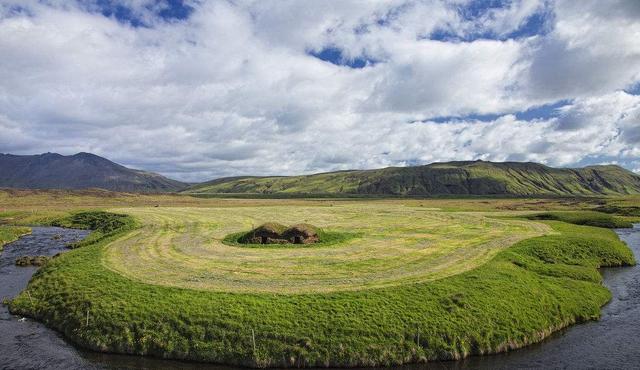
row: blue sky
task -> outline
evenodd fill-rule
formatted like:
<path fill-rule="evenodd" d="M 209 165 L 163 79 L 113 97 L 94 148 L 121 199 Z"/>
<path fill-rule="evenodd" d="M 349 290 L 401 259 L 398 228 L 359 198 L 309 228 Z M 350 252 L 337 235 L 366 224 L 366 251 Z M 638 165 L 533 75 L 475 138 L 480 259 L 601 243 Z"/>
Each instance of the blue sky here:
<path fill-rule="evenodd" d="M 339 48 L 332 46 L 327 46 L 318 51 L 314 50 L 308 51 L 308 54 L 321 60 L 340 66 L 346 66 L 352 68 L 363 68 L 370 65 L 373 65 L 378 61 L 370 59 L 365 56 L 349 57 L 344 55 L 343 51 Z"/>
<path fill-rule="evenodd" d="M 104 16 L 116 19 L 119 22 L 135 27 L 151 27 L 152 25 L 148 18 L 142 15 L 150 15 L 152 21 L 161 20 L 166 22 L 186 20 L 195 9 L 189 3 L 181 0 L 169 0 L 165 1 L 142 3 L 142 12 L 137 8 L 132 6 L 126 2 L 107 0 L 97 0 L 95 1 L 81 1 L 78 3 L 88 11 L 93 12 L 98 12 Z"/>
<path fill-rule="evenodd" d="M 0 151 L 20 154 L 94 152 L 126 165 L 159 172 L 182 180 L 195 181 L 230 175 L 296 174 L 345 169 L 413 165 L 452 160 L 523 160 L 565 167 L 614 162 L 640 173 L 640 21 L 640 2 L 633 0 L 596 1 L 542 0 L 485 1 L 397 0 L 380 1 L 232 0 L 0 0 Z"/>

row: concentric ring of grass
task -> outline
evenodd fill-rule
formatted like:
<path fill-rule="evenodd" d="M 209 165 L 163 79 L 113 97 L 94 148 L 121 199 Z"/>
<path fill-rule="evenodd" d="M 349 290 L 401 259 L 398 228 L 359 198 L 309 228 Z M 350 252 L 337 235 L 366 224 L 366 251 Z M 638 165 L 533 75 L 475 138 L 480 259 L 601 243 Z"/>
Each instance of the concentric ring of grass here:
<path fill-rule="evenodd" d="M 549 229 L 544 224 L 519 220 L 493 219 L 477 214 L 449 213 L 391 204 L 351 204 L 328 207 L 316 206 L 282 206 L 227 208 L 137 208 L 117 209 L 112 212 L 132 214 L 143 226 L 107 246 L 103 262 L 109 268 L 129 278 L 146 283 L 203 290 L 235 292 L 304 293 L 368 289 L 434 280 L 467 271 L 486 262 L 499 251 L 520 240 L 549 233 Z M 345 238 L 311 248 L 250 248 L 225 244 L 231 234 L 248 230 L 267 221 L 275 221 L 283 224 L 310 223 L 339 235 L 360 235 L 356 238 Z"/>

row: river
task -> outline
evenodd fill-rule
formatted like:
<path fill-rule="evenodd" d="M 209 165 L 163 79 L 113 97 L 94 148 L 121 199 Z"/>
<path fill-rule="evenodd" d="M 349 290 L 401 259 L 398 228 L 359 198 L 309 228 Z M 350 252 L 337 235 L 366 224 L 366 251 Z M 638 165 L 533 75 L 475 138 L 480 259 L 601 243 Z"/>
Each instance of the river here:
<path fill-rule="evenodd" d="M 604 268 L 602 272 L 606 286 L 612 291 L 613 299 L 602 310 L 601 320 L 573 326 L 557 333 L 540 343 L 512 352 L 490 356 L 472 357 L 465 360 L 405 366 L 397 369 L 408 370 L 447 369 L 551 369 L 619 368 L 624 369 L 640 368 L 640 266 L 618 268 Z M 11 315 L 4 306 L 0 306 L 0 369 L 163 369 L 167 370 L 196 369 L 231 370 L 230 367 L 154 359 L 150 358 L 95 353 L 76 348 L 68 343 L 58 334 L 39 323 Z M 64 251 L 66 244 L 80 240 L 87 235 L 87 231 L 46 227 L 34 227 L 32 233 L 6 245 L 0 256 L 0 298 L 13 297 L 24 289 L 36 269 L 32 267 L 14 267 L 15 258 L 26 255 L 52 255 Z M 616 232 L 630 246 L 637 258 L 640 258 L 640 223 L 632 229 L 621 229 Z"/>

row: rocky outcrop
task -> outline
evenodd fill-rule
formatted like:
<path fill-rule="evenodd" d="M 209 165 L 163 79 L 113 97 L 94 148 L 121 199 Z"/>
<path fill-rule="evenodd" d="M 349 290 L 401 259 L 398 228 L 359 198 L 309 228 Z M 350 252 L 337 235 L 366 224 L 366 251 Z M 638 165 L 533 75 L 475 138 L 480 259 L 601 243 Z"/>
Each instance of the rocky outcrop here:
<path fill-rule="evenodd" d="M 49 257 L 45 256 L 22 256 L 17 259 L 15 263 L 17 267 L 18 266 L 22 267 L 33 266 L 40 267 L 46 264 L 50 259 Z"/>

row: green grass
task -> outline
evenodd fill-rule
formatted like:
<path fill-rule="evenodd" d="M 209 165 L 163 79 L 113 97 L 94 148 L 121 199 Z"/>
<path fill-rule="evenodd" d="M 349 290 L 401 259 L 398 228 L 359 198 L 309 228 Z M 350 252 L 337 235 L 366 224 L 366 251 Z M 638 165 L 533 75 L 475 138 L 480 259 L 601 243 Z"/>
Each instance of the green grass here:
<path fill-rule="evenodd" d="M 31 232 L 30 228 L 26 227 L 18 227 L 14 226 L 0 225 L 0 253 L 3 249 L 4 245 L 5 245 L 16 240 L 21 236 L 25 235 Z"/>
<path fill-rule="evenodd" d="M 638 218 L 640 217 L 640 206 L 622 206 L 610 205 L 607 205 L 596 208 L 595 211 L 613 214 L 621 216 L 631 217 Z"/>
<path fill-rule="evenodd" d="M 629 228 L 634 227 L 632 223 L 620 217 L 614 216 L 609 214 L 591 211 L 579 211 L 577 212 L 548 212 L 531 215 L 526 218 L 533 220 L 556 220 L 570 223 L 578 225 L 583 225 L 607 228 Z"/>
<path fill-rule="evenodd" d="M 541 223 L 518 220 L 496 219 L 477 214 L 443 212 L 422 207 L 412 207 L 391 203 L 380 204 L 364 202 L 324 206 L 275 206 L 208 208 L 157 207 L 114 209 L 119 213 L 130 214 L 138 220 L 140 228 L 108 245 L 102 261 L 108 268 L 132 279 L 153 284 L 204 290 L 239 292 L 303 293 L 348 290 L 399 285 L 413 282 L 433 280 L 465 271 L 485 263 L 501 250 L 523 239 L 549 233 L 550 229 Z M 306 248 L 250 248 L 223 242 L 231 234 L 250 230 L 268 221 L 286 225 L 307 222 L 333 233 L 325 243 Z M 354 234 L 359 235 L 355 238 L 346 238 Z"/>
<path fill-rule="evenodd" d="M 483 354 L 508 350 L 539 341 L 555 330 L 574 323 L 599 318 L 601 308 L 611 297 L 597 272 L 596 267 L 626 265 L 636 263 L 630 251 L 611 230 L 556 221 L 545 221 L 557 234 L 523 240 L 494 256 L 488 263 L 466 272 L 434 281 L 384 288 L 304 294 L 234 293 L 187 289 L 141 283 L 127 278 L 105 267 L 103 263 L 105 246 L 122 238 L 122 234 L 112 234 L 93 244 L 69 252 L 53 260 L 36 274 L 26 290 L 9 304 L 13 313 L 33 317 L 58 330 L 77 344 L 95 350 L 259 367 L 272 366 L 382 366 L 445 359 L 457 359 L 472 354 Z"/>

